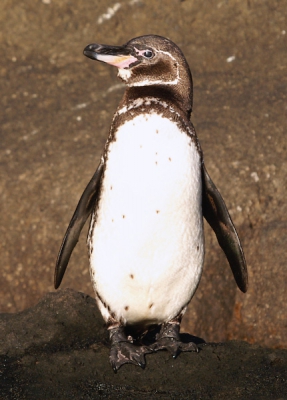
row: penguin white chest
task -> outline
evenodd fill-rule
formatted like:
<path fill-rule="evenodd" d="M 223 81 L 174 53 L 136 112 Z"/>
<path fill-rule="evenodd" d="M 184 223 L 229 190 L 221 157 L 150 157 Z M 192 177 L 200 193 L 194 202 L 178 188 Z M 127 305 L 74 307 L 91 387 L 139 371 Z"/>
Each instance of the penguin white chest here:
<path fill-rule="evenodd" d="M 115 133 L 115 139 L 109 143 L 102 185 L 96 212 L 92 219 L 89 236 L 90 240 L 90 253 L 91 275 L 103 317 L 107 320 L 111 314 L 117 319 L 130 324 L 149 324 L 165 322 L 177 316 L 189 302 L 197 287 L 202 271 L 204 252 L 203 225 L 201 203 L 201 159 L 193 138 L 181 130 L 176 123 L 156 113 L 139 115 L 120 126 Z"/>

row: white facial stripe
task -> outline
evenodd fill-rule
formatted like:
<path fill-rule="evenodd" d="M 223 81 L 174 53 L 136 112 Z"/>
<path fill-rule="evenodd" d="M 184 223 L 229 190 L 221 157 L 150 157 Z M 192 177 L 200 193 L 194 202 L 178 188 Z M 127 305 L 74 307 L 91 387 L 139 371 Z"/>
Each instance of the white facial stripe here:
<path fill-rule="evenodd" d="M 168 52 L 158 50 L 158 53 L 166 54 L 167 55 L 175 61 L 176 61 L 176 58 L 174 57 Z"/>
<path fill-rule="evenodd" d="M 180 78 L 178 62 L 177 62 L 175 57 L 174 57 L 168 52 L 158 50 L 157 52 L 160 53 L 164 54 L 171 58 L 173 60 L 174 60 L 177 66 L 177 75 L 175 79 L 171 81 L 164 81 L 165 86 L 166 85 L 175 85 L 179 82 Z M 144 79 L 144 80 L 128 84 L 129 87 L 142 86 L 146 86 L 155 85 L 163 83 L 163 81 L 160 79 L 154 80 Z M 138 55 L 140 53 L 138 49 L 135 49 L 138 51 Z"/>

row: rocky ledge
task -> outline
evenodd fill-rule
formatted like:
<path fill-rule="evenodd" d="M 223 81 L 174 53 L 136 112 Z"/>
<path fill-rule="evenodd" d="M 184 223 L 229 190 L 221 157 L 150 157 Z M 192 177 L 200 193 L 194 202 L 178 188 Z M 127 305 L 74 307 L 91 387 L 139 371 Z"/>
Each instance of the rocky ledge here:
<path fill-rule="evenodd" d="M 53 293 L 49 293 L 34 307 L 15 314 L 0 314 L 0 377 L 1 399 L 64 399 L 127 398 L 144 399 L 150 397 L 157 399 L 204 399 L 208 398 L 217 399 L 275 399 L 286 398 L 287 388 L 287 350 L 263 348 L 259 346 L 235 341 L 224 343 L 200 343 L 198 353 L 184 353 L 174 360 L 166 351 L 146 356 L 147 365 L 145 370 L 131 365 L 124 365 L 116 375 L 108 363 L 109 350 L 103 321 L 97 309 L 94 299 L 82 293 L 67 289 Z"/>

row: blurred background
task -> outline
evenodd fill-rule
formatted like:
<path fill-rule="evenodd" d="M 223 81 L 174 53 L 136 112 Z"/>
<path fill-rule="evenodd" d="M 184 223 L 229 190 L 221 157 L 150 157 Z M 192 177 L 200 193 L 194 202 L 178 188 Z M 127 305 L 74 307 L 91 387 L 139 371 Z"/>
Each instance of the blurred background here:
<path fill-rule="evenodd" d="M 204 152 L 207 169 L 224 197 L 242 241 L 249 270 L 249 291 L 244 295 L 237 289 L 227 262 L 210 228 L 206 226 L 206 253 L 204 273 L 199 287 L 185 315 L 182 330 L 210 341 L 237 339 L 272 347 L 287 347 L 287 275 L 286 262 L 287 232 L 286 177 L 287 173 L 286 138 L 287 85 L 286 0 L 185 0 L 181 1 L 125 0 L 117 2 L 109 0 L 24 0 L 2 0 L 0 4 L 0 73 L 1 77 L 0 154 L 0 312 L 18 312 L 37 303 L 44 293 L 53 290 L 53 277 L 56 258 L 63 236 L 81 194 L 96 168 L 107 136 L 112 117 L 125 88 L 116 77 L 116 68 L 87 60 L 82 53 L 85 46 L 92 42 L 119 45 L 134 37 L 145 34 L 157 34 L 170 38 L 182 49 L 191 68 L 194 82 L 194 104 L 192 118 Z M 89 277 L 86 243 L 87 225 L 72 257 L 61 287 L 69 287 L 94 296 Z"/>

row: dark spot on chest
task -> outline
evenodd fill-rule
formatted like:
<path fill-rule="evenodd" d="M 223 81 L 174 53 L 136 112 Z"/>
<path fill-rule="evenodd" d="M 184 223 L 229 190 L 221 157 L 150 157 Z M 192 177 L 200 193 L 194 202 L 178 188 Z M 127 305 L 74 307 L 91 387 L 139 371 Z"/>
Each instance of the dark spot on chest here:
<path fill-rule="evenodd" d="M 129 308 L 129 306 L 126 306 L 124 308 L 127 312 Z"/>
<path fill-rule="evenodd" d="M 130 278 L 133 279 L 134 279 L 134 275 L 132 274 L 130 274 Z"/>

